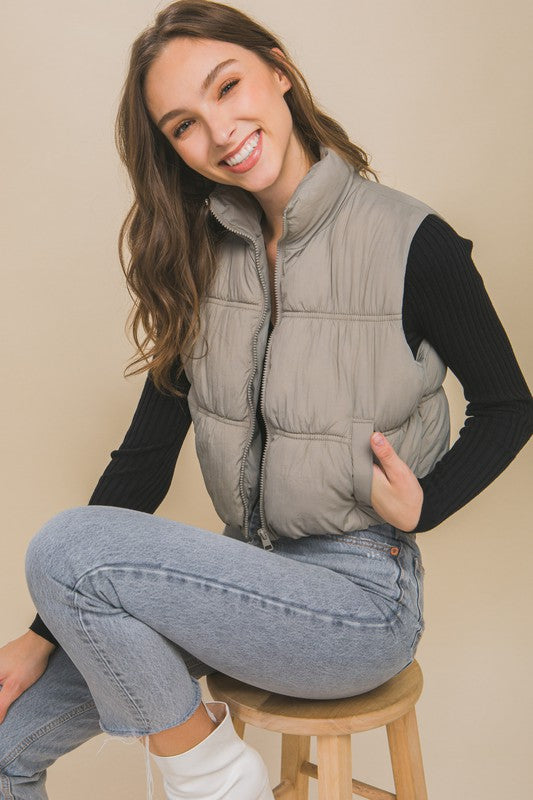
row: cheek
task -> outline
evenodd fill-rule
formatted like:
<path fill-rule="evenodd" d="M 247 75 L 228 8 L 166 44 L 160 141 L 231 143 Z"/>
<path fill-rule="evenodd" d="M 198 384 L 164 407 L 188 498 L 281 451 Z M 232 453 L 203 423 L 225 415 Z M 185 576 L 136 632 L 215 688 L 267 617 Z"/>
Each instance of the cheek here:
<path fill-rule="evenodd" d="M 198 141 L 199 136 L 190 136 L 190 141 L 184 142 L 177 147 L 174 145 L 176 151 L 183 161 L 192 169 L 204 175 L 203 169 L 205 169 L 207 148 L 203 142 Z"/>
<path fill-rule="evenodd" d="M 269 87 L 253 88 L 249 85 L 248 87 L 243 89 L 239 94 L 238 102 L 235 109 L 239 117 L 246 119 L 251 118 L 258 118 L 266 122 L 274 116 L 279 115 L 279 98 Z"/>

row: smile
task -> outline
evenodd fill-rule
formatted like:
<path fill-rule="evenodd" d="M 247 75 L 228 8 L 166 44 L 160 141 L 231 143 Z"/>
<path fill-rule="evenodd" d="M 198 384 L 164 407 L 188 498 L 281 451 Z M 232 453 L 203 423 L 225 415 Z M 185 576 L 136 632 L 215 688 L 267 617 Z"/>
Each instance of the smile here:
<path fill-rule="evenodd" d="M 226 164 L 230 166 L 236 166 L 245 160 L 256 148 L 260 139 L 260 134 L 257 130 L 247 141 L 245 144 L 237 154 L 223 161 Z"/>
<path fill-rule="evenodd" d="M 235 155 L 221 161 L 220 163 L 231 169 L 242 169 L 255 162 L 261 151 L 262 131 L 258 130 L 248 137 L 245 143 Z"/>

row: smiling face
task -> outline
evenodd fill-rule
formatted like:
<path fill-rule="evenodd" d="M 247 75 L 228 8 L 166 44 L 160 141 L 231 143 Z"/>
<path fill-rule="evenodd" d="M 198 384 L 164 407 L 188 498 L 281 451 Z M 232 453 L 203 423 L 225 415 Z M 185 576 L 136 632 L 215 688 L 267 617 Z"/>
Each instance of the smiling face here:
<path fill-rule="evenodd" d="M 146 104 L 152 119 L 179 155 L 188 166 L 210 180 L 220 183 L 240 186 L 259 197 L 273 187 L 287 169 L 287 161 L 302 161 L 302 149 L 294 132 L 292 116 L 283 96 L 291 86 L 289 79 L 279 70 L 272 68 L 253 52 L 236 44 L 214 40 L 178 37 L 170 40 L 148 69 L 144 89 Z M 245 150 L 237 158 L 250 154 L 238 167 L 231 168 L 222 160 L 244 146 Z"/>

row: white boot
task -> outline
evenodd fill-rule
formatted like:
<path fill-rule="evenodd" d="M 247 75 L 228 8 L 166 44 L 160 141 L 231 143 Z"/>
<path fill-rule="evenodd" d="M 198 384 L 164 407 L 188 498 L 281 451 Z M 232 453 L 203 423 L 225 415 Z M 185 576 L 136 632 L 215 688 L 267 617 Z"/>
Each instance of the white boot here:
<path fill-rule="evenodd" d="M 240 738 L 234 728 L 228 705 L 224 702 L 205 703 L 206 708 L 217 706 L 219 724 L 206 738 L 189 750 L 174 756 L 160 756 L 149 753 L 162 773 L 167 800 L 261 800 L 274 800 L 274 796 L 270 787 L 267 767 L 259 753 Z M 208 708 L 209 716 L 213 716 Z"/>

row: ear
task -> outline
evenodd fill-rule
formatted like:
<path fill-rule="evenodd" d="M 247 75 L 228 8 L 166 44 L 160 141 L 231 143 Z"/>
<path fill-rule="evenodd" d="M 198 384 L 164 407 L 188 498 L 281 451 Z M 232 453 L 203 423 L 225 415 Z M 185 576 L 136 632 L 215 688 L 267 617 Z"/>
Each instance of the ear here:
<path fill-rule="evenodd" d="M 283 89 L 284 93 L 292 87 L 292 83 L 282 70 L 278 68 L 274 67 L 274 69 L 279 78 L 280 85 Z M 284 61 L 286 60 L 285 56 L 281 49 L 277 47 L 274 47 L 270 50 L 275 53 Z"/>

